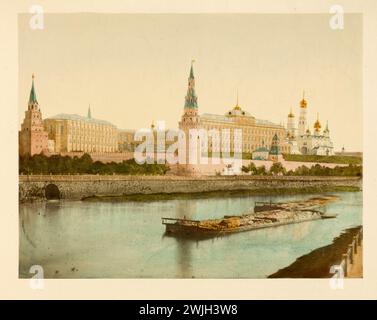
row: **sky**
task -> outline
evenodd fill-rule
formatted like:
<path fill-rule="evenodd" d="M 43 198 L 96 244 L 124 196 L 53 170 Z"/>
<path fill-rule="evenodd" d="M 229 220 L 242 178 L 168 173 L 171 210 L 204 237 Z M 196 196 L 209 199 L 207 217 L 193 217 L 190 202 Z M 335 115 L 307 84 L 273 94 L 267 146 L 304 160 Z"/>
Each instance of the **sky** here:
<path fill-rule="evenodd" d="M 21 124 L 27 105 L 31 84 L 31 75 L 35 73 L 35 87 L 43 118 L 62 113 L 72 113 L 86 115 L 90 103 L 93 118 L 106 120 L 123 129 L 137 129 L 149 127 L 152 122 L 165 121 L 168 128 L 177 128 L 183 109 L 190 66 L 193 58 L 199 109 L 199 113 L 224 114 L 236 105 L 237 90 L 240 106 L 257 118 L 285 124 L 291 107 L 298 121 L 299 105 L 304 90 L 308 104 L 308 121 L 311 131 L 318 114 L 323 128 L 328 120 L 330 132 L 336 152 L 344 146 L 347 151 L 362 151 L 362 16 L 358 14 L 345 14 L 343 30 L 334 30 L 329 27 L 330 15 L 324 14 L 80 14 L 45 14 L 44 19 L 44 30 L 34 30 L 29 27 L 30 14 L 19 14 L 19 123 Z"/>

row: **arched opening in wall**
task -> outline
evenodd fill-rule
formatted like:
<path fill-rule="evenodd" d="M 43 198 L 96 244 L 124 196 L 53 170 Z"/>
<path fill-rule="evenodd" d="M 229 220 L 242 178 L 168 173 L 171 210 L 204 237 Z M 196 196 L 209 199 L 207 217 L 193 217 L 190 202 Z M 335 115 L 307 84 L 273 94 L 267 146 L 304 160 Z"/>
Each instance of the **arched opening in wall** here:
<path fill-rule="evenodd" d="M 48 184 L 45 189 L 45 196 L 47 200 L 57 200 L 61 198 L 61 196 L 59 188 L 54 184 Z"/>
<path fill-rule="evenodd" d="M 301 149 L 301 153 L 304 155 L 305 155 L 309 152 L 308 151 L 307 147 L 302 147 Z"/>

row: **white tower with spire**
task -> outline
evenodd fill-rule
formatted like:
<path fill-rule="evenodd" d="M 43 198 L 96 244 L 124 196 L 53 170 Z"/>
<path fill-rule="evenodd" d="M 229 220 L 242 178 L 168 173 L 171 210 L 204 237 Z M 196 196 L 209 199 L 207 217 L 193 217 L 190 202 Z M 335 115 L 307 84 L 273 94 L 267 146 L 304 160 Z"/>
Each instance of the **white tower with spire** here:
<path fill-rule="evenodd" d="M 307 121 L 306 117 L 307 113 L 307 102 L 305 99 L 305 92 L 303 92 L 303 97 L 301 101 L 300 102 L 300 112 L 298 126 L 298 134 L 299 136 L 303 136 L 305 134 L 307 126 Z"/>
<path fill-rule="evenodd" d="M 291 108 L 289 115 L 288 113 L 287 126 L 287 137 L 290 139 L 294 139 L 296 135 L 295 120 L 294 121 L 295 117 L 293 113 Z"/>

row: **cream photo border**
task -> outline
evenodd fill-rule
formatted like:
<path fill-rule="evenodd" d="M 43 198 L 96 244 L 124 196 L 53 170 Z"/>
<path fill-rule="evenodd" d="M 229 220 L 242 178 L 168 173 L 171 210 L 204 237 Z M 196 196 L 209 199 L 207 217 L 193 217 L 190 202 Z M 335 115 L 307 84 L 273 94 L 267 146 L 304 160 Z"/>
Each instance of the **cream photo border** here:
<path fill-rule="evenodd" d="M 2 115 L 0 119 L 0 135 L 2 150 L 0 171 L 1 170 L 0 250 L 1 254 L 0 269 L 0 298 L 5 299 L 280 299 L 377 299 L 377 252 L 374 247 L 377 242 L 377 215 L 375 207 L 377 180 L 376 172 L 377 154 L 373 138 L 377 136 L 377 127 L 375 123 L 377 116 L 377 2 L 373 0 L 332 0 L 308 0 L 299 2 L 295 0 L 231 1 L 223 0 L 212 1 L 196 0 L 185 1 L 143 0 L 116 0 L 110 1 L 93 0 L 57 1 L 51 0 L 15 1 L 7 0 L 0 3 L 0 31 L 1 35 L 0 84 L 1 89 L 0 100 Z M 44 289 L 31 289 L 30 280 L 18 278 L 19 227 L 18 220 L 18 46 L 17 13 L 28 13 L 30 7 L 35 4 L 43 7 L 46 13 L 94 12 L 99 13 L 328 13 L 332 5 L 341 5 L 346 13 L 363 13 L 363 141 L 364 163 L 363 194 L 364 274 L 363 279 L 345 279 L 343 289 L 331 289 L 329 279 L 239 279 L 234 280 L 162 279 L 114 279 L 44 280 Z"/>

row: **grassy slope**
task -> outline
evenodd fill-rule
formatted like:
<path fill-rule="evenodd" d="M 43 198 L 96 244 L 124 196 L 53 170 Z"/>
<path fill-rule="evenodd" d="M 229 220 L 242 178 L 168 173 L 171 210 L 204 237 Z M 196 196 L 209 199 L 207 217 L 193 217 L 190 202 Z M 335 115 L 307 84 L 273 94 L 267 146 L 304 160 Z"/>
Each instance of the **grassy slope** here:
<path fill-rule="evenodd" d="M 147 194 L 117 195 L 112 196 L 104 195 L 96 195 L 83 198 L 82 201 L 161 201 L 175 199 L 192 199 L 224 197 L 228 197 L 232 196 L 236 197 L 258 195 L 287 195 L 311 193 L 338 192 L 353 192 L 361 190 L 357 187 L 345 186 L 323 186 L 321 187 L 291 188 L 261 188 L 253 190 L 216 191 L 192 193 L 169 193 Z"/>

